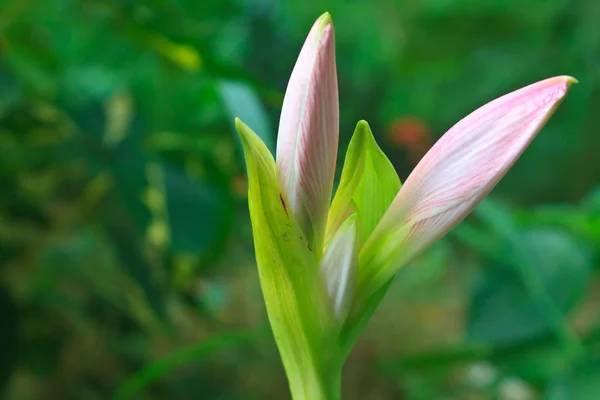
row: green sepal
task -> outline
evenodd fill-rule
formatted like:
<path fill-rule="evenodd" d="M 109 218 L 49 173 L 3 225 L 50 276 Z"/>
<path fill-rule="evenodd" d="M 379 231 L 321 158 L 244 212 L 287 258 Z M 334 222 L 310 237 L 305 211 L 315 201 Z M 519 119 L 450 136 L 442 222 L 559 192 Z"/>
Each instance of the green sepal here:
<path fill-rule="evenodd" d="M 401 182 L 392 164 L 377 144 L 367 121 L 361 120 L 357 125 L 348 147 L 339 185 L 333 200 L 329 213 L 326 238 L 330 239 L 341 224 L 349 215 L 356 212 L 359 218 L 360 240 L 364 243 L 382 217 L 401 187 Z"/>
<path fill-rule="evenodd" d="M 261 139 L 246 125 L 236 118 L 236 127 L 241 139 L 245 155 L 249 184 L 248 200 L 260 281 L 270 323 L 289 380 L 290 388 L 294 398 L 327 399 L 335 395 L 329 391 L 337 385 L 339 367 L 331 365 L 339 362 L 339 350 L 338 331 L 335 326 L 325 286 L 321 280 L 315 255 L 293 217 L 285 195 L 277 181 L 275 163 L 273 157 Z"/>

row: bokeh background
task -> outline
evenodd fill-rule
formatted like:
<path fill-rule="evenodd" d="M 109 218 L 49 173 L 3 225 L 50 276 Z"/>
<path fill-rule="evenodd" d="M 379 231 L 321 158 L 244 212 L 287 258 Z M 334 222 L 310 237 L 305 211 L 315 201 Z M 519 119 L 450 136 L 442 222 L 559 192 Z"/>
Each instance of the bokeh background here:
<path fill-rule="evenodd" d="M 331 11 L 336 26 L 341 115 L 340 164 L 357 120 L 367 119 L 403 181 L 419 159 L 443 132 L 473 109 L 502 94 L 550 76 L 568 74 L 580 79 L 554 117 L 489 198 L 462 224 L 401 272 L 349 359 L 344 372 L 344 399 L 484 399 L 525 400 L 600 399 L 600 2 L 588 0 L 519 0 L 487 1 L 455 0 L 286 1 L 270 0 L 2 0 L 0 7 L 0 387 L 5 399 L 284 399 L 290 397 L 260 295 L 247 207 L 245 170 L 232 119 L 240 115 L 273 149 L 284 90 L 299 50 L 313 21 L 324 11 Z"/>

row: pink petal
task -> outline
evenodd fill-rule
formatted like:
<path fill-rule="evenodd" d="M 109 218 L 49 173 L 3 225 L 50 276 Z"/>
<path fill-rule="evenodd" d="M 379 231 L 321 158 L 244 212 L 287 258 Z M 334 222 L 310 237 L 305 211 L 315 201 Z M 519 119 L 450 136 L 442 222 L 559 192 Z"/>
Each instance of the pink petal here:
<path fill-rule="evenodd" d="M 332 191 L 338 143 L 339 119 L 337 78 L 335 58 L 334 29 L 329 14 L 324 14 L 313 26 L 300 53 L 289 82 L 284 99 L 279 128 L 277 148 L 277 171 L 282 186 L 286 193 L 290 208 L 319 258 L 322 250 L 325 227 Z"/>
<path fill-rule="evenodd" d="M 358 265 L 358 238 L 356 213 L 348 218 L 339 228 L 329 243 L 320 264 L 321 275 L 326 285 L 334 316 L 339 325 L 343 323 L 347 316 L 355 293 L 356 277 Z"/>
<path fill-rule="evenodd" d="M 365 247 L 365 252 L 376 258 L 385 257 L 380 251 L 378 256 L 373 246 L 378 242 L 389 255 L 395 252 L 401 254 L 389 271 L 379 271 L 380 280 L 389 279 L 397 269 L 444 235 L 465 217 L 492 189 L 522 153 L 554 112 L 567 92 L 569 87 L 575 80 L 567 75 L 552 78 L 530 85 L 499 98 L 478 109 L 459 122 L 443 135 L 419 163 L 406 181 Z"/>

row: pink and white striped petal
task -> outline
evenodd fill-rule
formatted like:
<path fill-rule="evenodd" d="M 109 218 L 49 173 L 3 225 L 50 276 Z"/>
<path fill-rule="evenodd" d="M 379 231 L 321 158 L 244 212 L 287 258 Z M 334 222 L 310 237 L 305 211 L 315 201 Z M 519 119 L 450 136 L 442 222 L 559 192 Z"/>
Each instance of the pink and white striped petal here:
<path fill-rule="evenodd" d="M 321 255 L 326 222 L 332 191 L 337 154 L 339 127 L 339 112 L 337 78 L 335 57 L 334 30 L 330 15 L 326 13 L 315 22 L 301 51 L 289 81 L 284 100 L 279 127 L 276 160 L 278 176 L 288 199 L 290 208 L 319 259 Z"/>
<path fill-rule="evenodd" d="M 459 223 L 492 189 L 519 157 L 554 112 L 575 79 L 567 76 L 560 76 L 538 82 L 501 97 L 481 107 L 460 121 L 438 140 L 409 176 L 393 202 L 363 249 L 361 264 L 382 264 L 381 268 L 366 274 L 383 284 L 401 267 Z M 359 284 L 366 284 L 367 276 L 359 277 Z"/>
<path fill-rule="evenodd" d="M 326 285 L 334 317 L 339 325 L 343 324 L 347 316 L 354 297 L 358 264 L 358 242 L 357 215 L 355 214 L 346 219 L 346 220 L 339 228 L 329 243 L 320 264 L 321 275 Z"/>

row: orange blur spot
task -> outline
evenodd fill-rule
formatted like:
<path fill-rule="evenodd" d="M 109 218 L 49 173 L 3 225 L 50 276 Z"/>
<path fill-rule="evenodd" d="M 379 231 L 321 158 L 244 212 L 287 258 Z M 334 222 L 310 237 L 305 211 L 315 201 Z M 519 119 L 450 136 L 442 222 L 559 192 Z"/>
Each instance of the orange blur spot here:
<path fill-rule="evenodd" d="M 416 117 L 403 117 L 397 119 L 389 126 L 387 136 L 389 141 L 394 145 L 407 151 L 410 160 L 414 165 L 421 159 L 431 146 L 431 131 L 426 122 Z"/>

